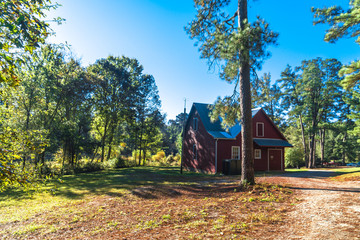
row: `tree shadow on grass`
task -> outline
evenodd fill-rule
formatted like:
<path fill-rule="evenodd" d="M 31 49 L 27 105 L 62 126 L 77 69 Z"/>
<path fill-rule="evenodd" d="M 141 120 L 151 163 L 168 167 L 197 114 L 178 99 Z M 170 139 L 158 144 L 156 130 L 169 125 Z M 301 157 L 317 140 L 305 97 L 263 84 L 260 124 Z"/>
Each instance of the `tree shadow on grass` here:
<path fill-rule="evenodd" d="M 76 175 L 62 176 L 63 183 L 54 180 L 47 185 L 46 189 L 54 190 L 55 194 L 70 199 L 81 199 L 88 195 L 106 195 L 114 197 L 121 197 L 125 193 L 132 193 L 137 196 L 147 198 L 151 198 L 151 192 L 145 188 L 151 186 L 157 189 L 153 197 L 166 196 L 171 197 L 176 195 L 176 188 L 173 191 L 169 190 L 170 186 L 196 185 L 202 182 L 208 182 L 225 179 L 224 177 L 190 172 L 184 172 L 184 174 L 180 174 L 179 169 L 174 167 L 136 167 L 132 168 L 108 170 L 90 173 L 84 173 Z M 6 199 L 17 199 L 25 197 L 30 194 L 19 191 L 8 191 L 10 192 L 0 194 L 0 202 L 2 196 Z M 231 177 L 226 178 L 231 180 Z"/>

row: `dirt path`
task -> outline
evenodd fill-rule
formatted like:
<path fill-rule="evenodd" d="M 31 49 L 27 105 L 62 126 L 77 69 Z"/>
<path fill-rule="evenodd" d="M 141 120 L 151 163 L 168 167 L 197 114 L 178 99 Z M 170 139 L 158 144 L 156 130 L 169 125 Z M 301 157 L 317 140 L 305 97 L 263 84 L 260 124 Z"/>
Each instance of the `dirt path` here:
<path fill-rule="evenodd" d="M 339 182 L 328 179 L 336 173 L 329 171 L 314 170 L 314 171 L 291 173 L 279 176 L 261 178 L 260 181 L 280 183 L 290 186 L 295 192 L 299 201 L 296 205 L 294 211 L 290 213 L 285 224 L 280 227 L 275 233 L 268 235 L 268 239 L 360 239 L 360 182 Z"/>

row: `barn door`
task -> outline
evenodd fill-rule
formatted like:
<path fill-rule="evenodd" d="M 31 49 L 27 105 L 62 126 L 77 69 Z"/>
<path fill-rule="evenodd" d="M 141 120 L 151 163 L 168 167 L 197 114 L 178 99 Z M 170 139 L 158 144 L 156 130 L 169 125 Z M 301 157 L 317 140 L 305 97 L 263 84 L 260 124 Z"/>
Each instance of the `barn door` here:
<path fill-rule="evenodd" d="M 278 170 L 282 171 L 283 169 L 283 158 L 282 149 L 269 149 L 268 160 L 268 170 Z"/>

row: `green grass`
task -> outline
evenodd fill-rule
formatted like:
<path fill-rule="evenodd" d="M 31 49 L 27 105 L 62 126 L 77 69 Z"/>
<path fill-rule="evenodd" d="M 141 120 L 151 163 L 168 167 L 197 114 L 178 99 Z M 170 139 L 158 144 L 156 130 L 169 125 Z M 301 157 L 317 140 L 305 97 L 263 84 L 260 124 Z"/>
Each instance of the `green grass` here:
<path fill-rule="evenodd" d="M 304 168 L 296 169 L 298 168 L 287 168 L 286 167 L 285 172 L 299 172 L 308 171 L 308 169 Z"/>
<path fill-rule="evenodd" d="M 360 172 L 360 167 L 353 167 L 349 168 L 332 168 L 327 170 L 329 170 L 340 173 L 349 173 Z"/>
<path fill-rule="evenodd" d="M 201 181 L 213 180 L 222 177 L 218 176 L 189 172 L 185 172 L 181 175 L 178 167 L 136 167 L 132 168 L 109 170 L 105 170 L 99 172 L 64 176 L 60 181 L 54 180 L 39 189 L 39 191 L 27 193 L 17 189 L 11 189 L 0 194 L 0 224 L 8 222 L 25 220 L 45 210 L 60 206 L 68 205 L 68 209 L 72 210 L 76 210 L 74 206 L 78 205 L 83 200 L 99 195 L 118 196 L 122 196 L 130 193 L 132 189 L 143 186 L 166 185 L 189 185 Z"/>

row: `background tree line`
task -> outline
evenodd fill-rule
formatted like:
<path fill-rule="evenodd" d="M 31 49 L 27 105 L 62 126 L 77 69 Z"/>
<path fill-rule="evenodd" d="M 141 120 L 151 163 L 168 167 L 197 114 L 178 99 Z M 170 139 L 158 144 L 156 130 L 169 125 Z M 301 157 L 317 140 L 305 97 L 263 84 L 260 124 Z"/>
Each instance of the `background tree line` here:
<path fill-rule="evenodd" d="M 56 166 L 62 172 L 80 168 L 84 161 L 89 166 L 101 168 L 96 162 L 106 162 L 112 159 L 116 166 L 121 167 L 131 164 L 144 165 L 147 160 L 151 160 L 151 156 L 163 150 L 165 155 L 176 155 L 178 151 L 177 141 L 181 131 L 182 121 L 181 116 L 174 120 L 170 121 L 169 125 L 165 124 L 165 115 L 160 112 L 161 105 L 154 77 L 143 73 L 143 66 L 135 59 L 111 56 L 99 60 L 85 68 L 75 59 L 69 58 L 63 47 L 55 45 L 44 45 L 28 56 L 21 67 L 17 68 L 16 73 L 20 80 L 16 88 L 5 82 L 1 83 L 0 88 L 2 95 L 0 114 L 0 120 L 2 131 L 1 153 L 10 157 L 12 162 L 20 164 L 23 171 L 29 167 L 35 167 L 45 174 Z"/>

